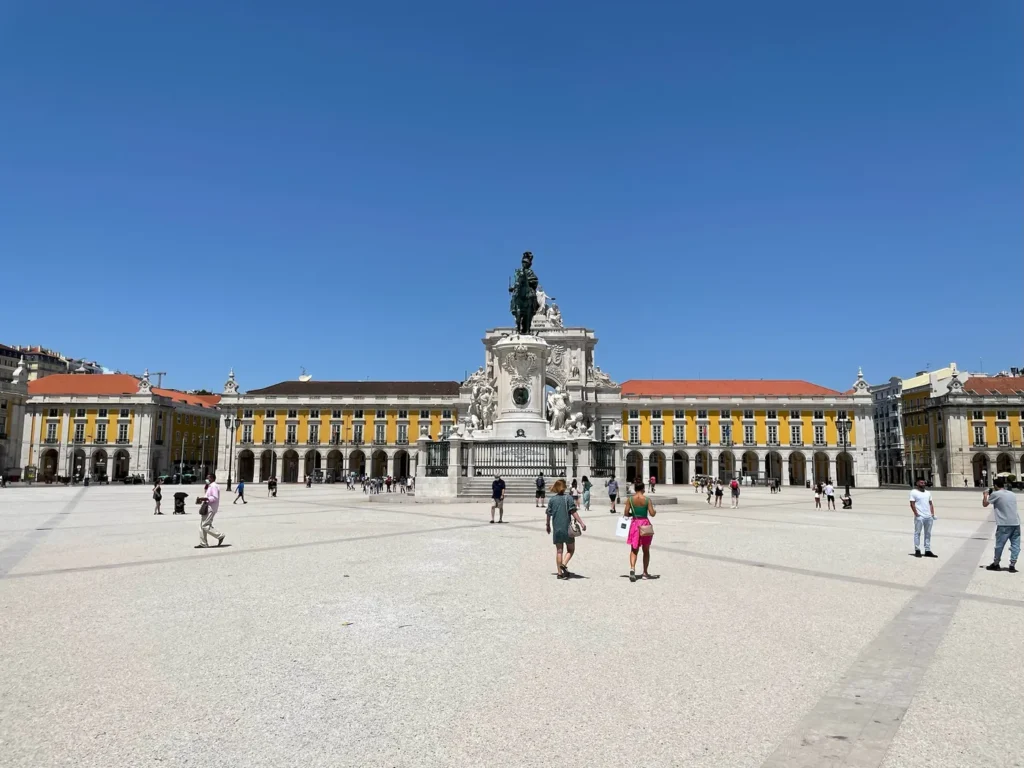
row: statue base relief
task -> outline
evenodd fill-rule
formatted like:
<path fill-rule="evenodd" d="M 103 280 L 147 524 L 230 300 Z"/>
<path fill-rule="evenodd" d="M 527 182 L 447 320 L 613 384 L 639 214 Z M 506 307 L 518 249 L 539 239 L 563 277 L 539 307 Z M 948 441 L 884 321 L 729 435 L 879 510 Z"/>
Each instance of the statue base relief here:
<path fill-rule="evenodd" d="M 548 422 L 546 417 L 545 388 L 546 380 L 545 371 L 549 345 L 544 339 L 531 335 L 512 334 L 494 344 L 495 368 L 497 383 L 497 411 L 492 433 L 496 439 L 511 439 L 544 440 L 548 438 Z"/>

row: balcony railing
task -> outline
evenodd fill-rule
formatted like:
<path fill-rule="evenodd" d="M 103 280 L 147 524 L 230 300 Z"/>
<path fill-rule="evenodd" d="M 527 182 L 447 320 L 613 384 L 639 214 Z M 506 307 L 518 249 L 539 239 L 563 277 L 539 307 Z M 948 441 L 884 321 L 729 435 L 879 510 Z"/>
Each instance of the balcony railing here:
<path fill-rule="evenodd" d="M 827 443 L 823 440 L 816 440 L 812 443 L 814 447 L 827 447 Z"/>
<path fill-rule="evenodd" d="M 77 436 L 73 438 L 73 443 L 76 444 L 83 444 L 85 443 L 85 439 L 86 438 Z"/>
<path fill-rule="evenodd" d="M 58 444 L 59 440 L 59 438 L 55 437 L 47 437 L 44 442 L 51 445 Z"/>
<path fill-rule="evenodd" d="M 723 438 L 720 443 L 721 446 L 726 447 L 733 447 L 733 442 L 731 438 Z"/>
<path fill-rule="evenodd" d="M 407 445 L 410 443 L 409 442 L 408 438 L 399 438 L 395 441 L 397 445 Z"/>
<path fill-rule="evenodd" d="M 767 443 L 768 446 L 777 447 L 781 446 L 780 445 L 780 441 L 776 439 L 777 440 L 768 440 Z"/>
<path fill-rule="evenodd" d="M 351 444 L 357 446 L 363 445 L 363 441 L 362 438 L 356 438 L 351 441 Z"/>
<path fill-rule="evenodd" d="M 337 446 L 342 444 L 343 442 L 339 436 L 330 437 L 329 444 Z"/>
<path fill-rule="evenodd" d="M 126 445 L 130 444 L 130 440 L 127 438 L 119 438 L 116 440 L 116 444 L 121 445 Z"/>
<path fill-rule="evenodd" d="M 107 439 L 105 438 L 96 438 L 94 442 L 96 443 L 94 444 L 107 444 Z"/>
<path fill-rule="evenodd" d="M 802 447 L 805 445 L 804 444 L 803 440 L 791 440 L 790 442 L 790 446 L 793 447 Z"/>
<path fill-rule="evenodd" d="M 263 445 L 274 445 L 276 442 L 274 438 L 267 438 L 265 437 L 262 442 Z"/>
<path fill-rule="evenodd" d="M 297 443 L 297 438 L 287 438 L 287 436 L 283 444 L 290 445 L 296 445 Z"/>
<path fill-rule="evenodd" d="M 387 440 L 383 438 L 374 438 L 373 443 L 375 445 L 387 445 Z"/>
<path fill-rule="evenodd" d="M 698 439 L 697 444 L 699 446 L 710 446 L 711 444 L 709 439 Z"/>
<path fill-rule="evenodd" d="M 252 438 L 247 439 L 243 437 L 240 442 L 240 444 L 245 445 L 250 445 L 254 444 L 254 442 Z"/>
<path fill-rule="evenodd" d="M 664 444 L 664 440 L 662 439 L 657 439 L 659 440 L 652 439 L 651 443 L 652 445 L 663 446 Z"/>
<path fill-rule="evenodd" d="M 743 446 L 757 446 L 758 444 L 756 440 L 744 440 Z"/>
<path fill-rule="evenodd" d="M 311 438 L 307 440 L 307 444 L 310 445 L 320 445 L 320 441 L 319 438 Z"/>

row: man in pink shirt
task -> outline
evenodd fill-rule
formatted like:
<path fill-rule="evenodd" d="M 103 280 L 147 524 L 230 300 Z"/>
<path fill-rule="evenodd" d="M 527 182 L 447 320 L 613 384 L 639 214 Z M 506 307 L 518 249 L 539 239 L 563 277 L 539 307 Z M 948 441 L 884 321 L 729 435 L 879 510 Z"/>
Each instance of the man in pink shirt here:
<path fill-rule="evenodd" d="M 209 546 L 207 536 L 208 534 L 218 540 L 218 547 L 222 544 L 225 536 L 214 529 L 212 524 L 219 507 L 221 491 L 215 480 L 215 476 L 212 472 L 207 475 L 207 485 L 205 493 L 206 513 L 201 519 L 200 544 L 195 548 L 205 548 Z"/>

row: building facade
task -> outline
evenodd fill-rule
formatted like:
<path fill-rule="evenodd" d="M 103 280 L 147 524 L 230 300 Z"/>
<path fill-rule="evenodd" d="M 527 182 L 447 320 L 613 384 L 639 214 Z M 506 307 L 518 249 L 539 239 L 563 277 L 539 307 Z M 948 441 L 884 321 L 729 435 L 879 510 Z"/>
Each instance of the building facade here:
<path fill-rule="evenodd" d="M 891 377 L 888 382 L 870 387 L 874 412 L 876 462 L 880 484 L 891 484 L 902 485 L 906 484 L 902 410 L 902 380 L 898 377 Z"/>
<path fill-rule="evenodd" d="M 460 386 L 457 381 L 413 382 L 368 382 L 316 381 L 306 376 L 300 381 L 288 381 L 242 393 L 231 372 L 221 400 L 220 445 L 233 446 L 232 456 L 219 457 L 222 468 L 231 463 L 231 479 L 262 483 L 273 477 L 282 482 L 298 482 L 307 477 L 337 479 L 349 472 L 359 475 L 406 477 L 415 475 L 416 439 L 424 431 L 433 441 L 448 437 L 460 414 L 457 408 Z"/>
<path fill-rule="evenodd" d="M 29 382 L 22 419 L 20 457 L 25 479 L 48 482 L 62 477 L 119 480 L 129 475 L 142 475 L 146 480 L 188 469 L 198 473 L 215 467 L 217 453 L 219 396 L 196 396 L 174 390 L 152 387 L 147 373 L 140 378 L 124 374 L 87 375 L 77 374 L 55 374 Z"/>
<path fill-rule="evenodd" d="M 1000 375 L 992 376 L 964 375 L 953 369 L 948 379 L 939 381 L 935 388 L 916 387 L 909 393 L 904 391 L 903 411 L 908 447 L 908 457 L 915 477 L 946 487 L 980 486 L 989 485 L 996 474 L 1012 475 L 1016 480 L 1024 476 L 1024 377 Z M 911 436 L 914 436 L 914 455 L 911 460 L 909 452 Z"/>
<path fill-rule="evenodd" d="M 28 397 L 28 388 L 24 366 L 18 366 L 11 370 L 11 377 L 7 380 L 0 378 L 0 475 L 9 480 L 19 480 L 22 475 L 21 452 L 21 440 L 25 410 L 25 403 Z"/>

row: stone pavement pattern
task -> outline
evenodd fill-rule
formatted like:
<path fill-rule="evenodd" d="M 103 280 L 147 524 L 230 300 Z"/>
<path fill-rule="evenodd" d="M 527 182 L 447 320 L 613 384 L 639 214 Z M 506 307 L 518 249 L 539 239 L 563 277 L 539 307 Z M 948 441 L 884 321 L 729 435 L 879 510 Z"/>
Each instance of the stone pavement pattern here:
<path fill-rule="evenodd" d="M 154 517 L 147 487 L 14 488 L 0 492 L 0 748 L 3 766 L 110 765 L 231 766 L 802 766 L 1024 766 L 1020 638 L 1024 623 L 1024 576 L 978 570 L 991 556 L 991 526 L 976 493 L 936 493 L 935 561 L 910 558 L 912 525 L 904 491 L 859 491 L 854 512 L 815 510 L 809 492 L 744 490 L 741 509 L 714 510 L 688 491 L 656 517 L 652 569 L 661 580 L 629 583 L 626 545 L 613 535 L 614 518 L 596 502 L 572 567 L 583 578 L 555 580 L 552 547 L 533 504 L 507 504 L 505 526 L 490 525 L 487 505 L 367 504 L 362 494 L 332 487 L 283 487 L 277 500 L 251 486 L 248 506 L 225 504 L 217 522 L 232 547 L 198 551 L 198 515 Z"/>

